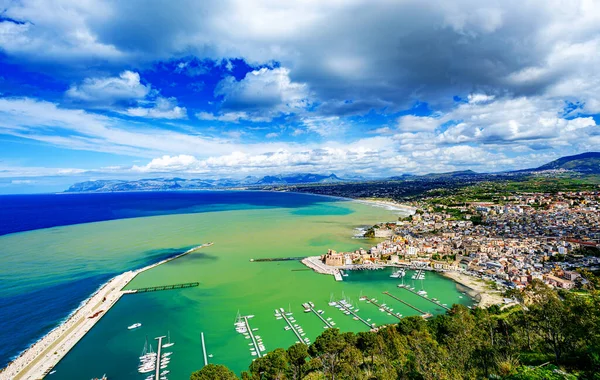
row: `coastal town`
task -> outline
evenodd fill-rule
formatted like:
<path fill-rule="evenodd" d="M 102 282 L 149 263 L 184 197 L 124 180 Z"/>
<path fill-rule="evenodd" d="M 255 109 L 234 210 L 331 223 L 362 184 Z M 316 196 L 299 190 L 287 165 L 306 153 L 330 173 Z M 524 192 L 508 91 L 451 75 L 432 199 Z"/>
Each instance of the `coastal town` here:
<path fill-rule="evenodd" d="M 438 271 L 468 286 L 476 279 L 486 280 L 495 289 L 525 288 L 535 278 L 555 288 L 570 289 L 584 285 L 587 281 L 582 275 L 582 269 L 594 270 L 600 267 L 600 260 L 597 256 L 600 246 L 600 192 L 567 192 L 555 194 L 531 193 L 506 196 L 494 202 L 466 202 L 460 205 L 447 205 L 437 199 L 424 199 L 410 205 L 416 208 L 414 213 L 397 221 L 377 224 L 365 230 L 364 237 L 385 239 L 368 249 L 359 249 L 352 252 L 337 252 L 331 249 L 317 260 L 306 260 L 305 264 L 322 273 L 336 274 L 341 269 L 348 270 L 391 265 Z"/>

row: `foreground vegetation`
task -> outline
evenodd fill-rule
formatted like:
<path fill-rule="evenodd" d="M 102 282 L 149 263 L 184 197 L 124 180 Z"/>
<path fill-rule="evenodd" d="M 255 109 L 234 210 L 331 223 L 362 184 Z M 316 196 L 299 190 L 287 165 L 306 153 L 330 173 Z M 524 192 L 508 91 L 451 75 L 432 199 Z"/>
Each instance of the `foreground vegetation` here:
<path fill-rule="evenodd" d="M 378 332 L 341 333 L 336 329 L 325 330 L 309 347 L 299 343 L 286 350 L 279 348 L 254 361 L 247 372 L 242 373 L 242 379 L 489 379 L 600 379 L 600 298 L 595 290 L 583 296 L 576 293 L 558 293 L 536 280 L 523 291 L 511 294 L 522 301 L 521 305 L 503 310 L 497 306 L 486 309 L 470 309 L 456 304 L 447 314 L 437 316 L 427 321 L 419 317 L 404 318 L 399 324 L 382 328 Z M 237 379 L 236 375 L 224 366 L 212 364 L 190 375 L 192 380 Z"/>

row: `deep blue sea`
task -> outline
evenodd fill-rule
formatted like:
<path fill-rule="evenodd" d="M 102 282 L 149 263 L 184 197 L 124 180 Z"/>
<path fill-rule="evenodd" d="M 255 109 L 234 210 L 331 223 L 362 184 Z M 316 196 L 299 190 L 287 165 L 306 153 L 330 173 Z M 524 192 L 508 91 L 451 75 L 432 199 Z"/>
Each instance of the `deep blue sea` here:
<path fill-rule="evenodd" d="M 48 285 L 28 284 L 29 279 L 34 278 L 38 281 L 45 280 L 43 275 L 28 276 L 27 271 L 45 272 L 41 265 L 53 265 L 50 257 L 36 267 L 36 263 L 20 264 L 27 260 L 19 257 L 19 247 L 9 246 L 20 239 L 11 239 L 11 234 L 45 228 L 118 219 L 150 216 L 259 208 L 298 208 L 339 199 L 292 193 L 237 191 L 204 192 L 158 192 L 75 194 L 10 195 L 0 196 L 0 268 L 0 356 L 0 368 L 59 323 L 97 288 L 113 276 L 125 270 L 141 267 L 186 250 L 191 247 L 174 247 L 156 252 L 146 252 L 141 256 L 123 258 L 111 257 L 92 265 L 87 262 L 74 263 L 66 269 L 62 281 L 48 281 Z M 43 250 L 45 242 L 33 242 Z M 62 231 L 49 231 L 58 234 Z"/>

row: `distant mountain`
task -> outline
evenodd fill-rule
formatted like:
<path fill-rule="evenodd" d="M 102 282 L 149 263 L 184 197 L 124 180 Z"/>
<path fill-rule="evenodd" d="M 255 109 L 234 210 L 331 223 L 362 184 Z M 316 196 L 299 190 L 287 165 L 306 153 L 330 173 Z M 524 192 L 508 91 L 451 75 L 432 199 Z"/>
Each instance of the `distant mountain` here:
<path fill-rule="evenodd" d="M 261 178 L 252 176 L 248 176 L 240 180 L 232 179 L 193 179 L 171 178 L 158 178 L 134 180 L 103 180 L 87 181 L 74 184 L 65 192 L 110 192 L 133 191 L 156 191 L 179 190 L 194 190 L 247 187 L 269 185 L 283 185 L 342 182 L 345 181 L 334 174 L 324 175 L 306 173 L 304 174 L 267 176 Z"/>
<path fill-rule="evenodd" d="M 320 183 L 327 183 L 342 182 L 343 180 L 338 177 L 334 174 L 330 174 L 329 176 L 307 173 L 309 174 L 302 174 L 286 176 L 281 175 L 273 176 L 266 176 L 255 183 L 258 185 L 272 185 L 295 184 Z"/>
<path fill-rule="evenodd" d="M 576 155 L 563 157 L 534 169 L 535 171 L 550 170 L 562 169 L 574 171 L 585 174 L 600 174 L 600 152 L 589 152 Z"/>
<path fill-rule="evenodd" d="M 464 170 L 462 171 L 457 171 L 441 173 L 430 173 L 422 176 L 420 177 L 437 178 L 451 178 L 470 177 L 479 175 L 480 174 L 471 170 Z"/>

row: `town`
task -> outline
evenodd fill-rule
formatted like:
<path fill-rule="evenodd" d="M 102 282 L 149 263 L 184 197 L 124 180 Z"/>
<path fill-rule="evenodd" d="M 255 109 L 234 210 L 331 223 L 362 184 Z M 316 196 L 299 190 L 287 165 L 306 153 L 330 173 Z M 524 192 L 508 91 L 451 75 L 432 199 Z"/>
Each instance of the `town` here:
<path fill-rule="evenodd" d="M 444 272 L 457 272 L 495 282 L 499 288 L 523 288 L 536 278 L 555 288 L 571 289 L 585 284 L 587 280 L 581 275 L 582 269 L 597 270 L 600 266 L 600 197 L 600 192 L 587 191 L 582 192 L 560 192 L 555 194 L 527 193 L 504 196 L 494 202 L 472 201 L 457 205 L 448 205 L 445 198 L 423 199 L 410 204 L 417 209 L 415 213 L 398 221 L 378 224 L 366 230 L 365 237 L 386 239 L 368 249 L 360 249 L 353 252 L 337 252 L 331 249 L 320 257 L 320 272 L 335 274 L 336 268 L 351 269 L 391 265 L 433 270 Z"/>

